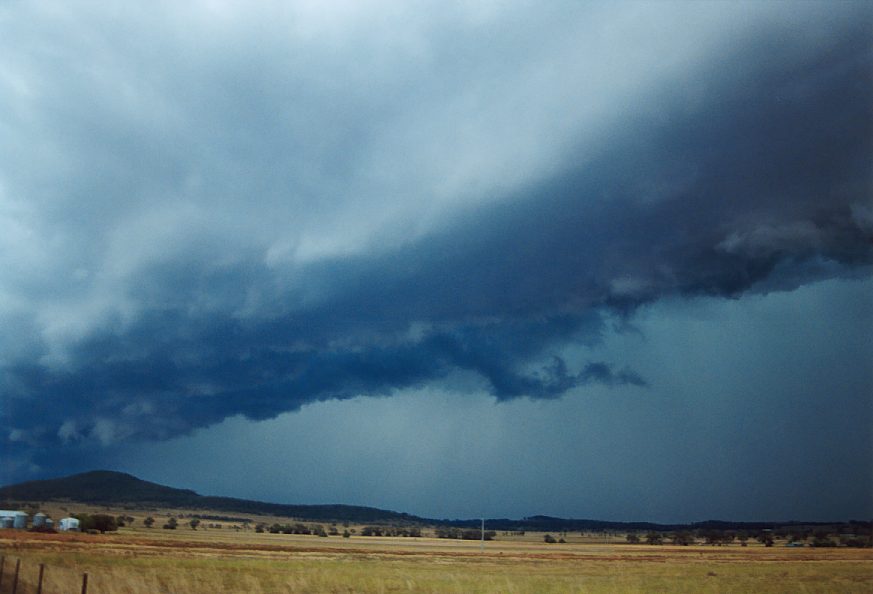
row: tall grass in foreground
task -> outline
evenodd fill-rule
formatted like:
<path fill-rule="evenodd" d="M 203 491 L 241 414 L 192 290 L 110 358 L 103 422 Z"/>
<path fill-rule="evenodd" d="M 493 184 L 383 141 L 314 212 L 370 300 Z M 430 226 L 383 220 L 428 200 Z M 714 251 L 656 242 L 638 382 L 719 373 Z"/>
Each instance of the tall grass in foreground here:
<path fill-rule="evenodd" d="M 260 558 L 259 554 L 227 556 L 179 551 L 172 554 L 140 554 L 133 548 L 110 551 L 7 551 L 7 569 L 11 558 L 22 558 L 19 594 L 34 594 L 39 563 L 47 564 L 43 590 L 45 594 L 79 592 L 82 572 L 89 572 L 89 594 L 192 594 L 300 592 L 361 593 L 415 592 L 480 593 L 525 593 L 714 592 L 809 593 L 828 592 L 865 593 L 873 591 L 873 559 L 767 560 L 706 558 L 698 561 L 683 555 L 646 560 L 599 558 L 581 559 L 507 557 L 491 556 L 456 557 L 437 555 L 395 556 L 378 554 L 308 553 Z M 9 593 L 8 573 L 1 594 Z"/>

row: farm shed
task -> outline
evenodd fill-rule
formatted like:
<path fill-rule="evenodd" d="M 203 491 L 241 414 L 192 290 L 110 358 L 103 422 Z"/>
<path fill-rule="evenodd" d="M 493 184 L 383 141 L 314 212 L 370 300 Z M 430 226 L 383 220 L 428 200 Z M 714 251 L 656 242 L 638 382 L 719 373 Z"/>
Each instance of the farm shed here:
<path fill-rule="evenodd" d="M 59 521 L 58 528 L 61 531 L 78 531 L 80 525 L 78 519 L 70 517 L 65 517 L 67 518 L 63 518 Z"/>

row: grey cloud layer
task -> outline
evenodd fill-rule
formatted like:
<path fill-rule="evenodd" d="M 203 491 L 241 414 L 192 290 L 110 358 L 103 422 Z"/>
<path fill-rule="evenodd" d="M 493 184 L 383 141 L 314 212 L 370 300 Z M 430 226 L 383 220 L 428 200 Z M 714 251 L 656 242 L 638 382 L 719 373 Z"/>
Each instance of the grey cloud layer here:
<path fill-rule="evenodd" d="M 668 295 L 739 296 L 746 292 L 791 289 L 818 278 L 871 273 L 871 234 L 871 10 L 862 4 L 790 6 L 627 5 L 616 11 L 590 5 L 562 14 L 375 11 L 374 16 L 353 10 L 323 21 L 301 10 L 271 21 L 256 13 L 232 27 L 227 17 L 174 13 L 111 14 L 98 9 L 37 11 L 12 4 L 0 10 L 4 31 L 19 17 L 32 26 L 3 42 L 0 192 L 0 310 L 6 329 L 1 345 L 4 444 L 10 452 L 96 447 L 127 439 L 169 437 L 240 414 L 260 420 L 323 399 L 385 394 L 471 371 L 498 398 L 555 397 L 589 382 L 646 384 L 634 371 L 597 360 L 566 362 L 556 354 L 567 343 L 596 345 L 610 315 Z M 626 36 L 613 37 L 601 32 L 611 26 Z"/>

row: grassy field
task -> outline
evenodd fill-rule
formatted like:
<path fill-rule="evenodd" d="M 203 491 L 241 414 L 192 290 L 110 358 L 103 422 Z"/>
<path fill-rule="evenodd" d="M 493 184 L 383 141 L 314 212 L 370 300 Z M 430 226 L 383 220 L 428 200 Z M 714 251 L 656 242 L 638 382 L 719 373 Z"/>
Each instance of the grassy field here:
<path fill-rule="evenodd" d="M 39 563 L 45 564 L 44 594 L 79 592 L 83 572 L 89 573 L 89 594 L 193 594 L 291 592 L 451 592 L 455 593 L 570 592 L 873 592 L 873 552 L 869 549 L 824 549 L 751 546 L 685 547 L 611 544 L 599 538 L 568 535 L 566 544 L 545 545 L 540 534 L 527 533 L 524 537 L 499 537 L 481 549 L 480 543 L 429 538 L 328 537 L 265 534 L 227 529 L 192 530 L 184 526 L 174 531 L 142 527 L 140 511 L 133 527 L 104 535 L 74 534 L 38 534 L 8 530 L 0 530 L 0 549 L 6 557 L 2 594 L 12 591 L 10 571 L 17 558 L 23 563 L 18 594 L 34 594 Z M 152 514 L 161 524 L 167 515 Z"/>

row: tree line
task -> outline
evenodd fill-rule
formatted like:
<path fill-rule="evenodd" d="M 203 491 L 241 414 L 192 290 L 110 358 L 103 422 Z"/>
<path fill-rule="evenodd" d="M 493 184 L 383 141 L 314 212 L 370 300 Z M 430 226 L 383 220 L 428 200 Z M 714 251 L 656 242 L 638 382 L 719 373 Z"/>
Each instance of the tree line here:
<path fill-rule="evenodd" d="M 738 541 L 741 546 L 747 546 L 749 540 L 753 539 L 766 547 L 773 547 L 777 539 L 785 542 L 786 546 L 834 547 L 839 546 L 861 548 L 870 548 L 873 544 L 870 526 L 859 523 L 852 523 L 843 525 L 827 527 L 817 526 L 793 526 L 776 529 L 765 529 L 756 531 L 738 530 L 721 530 L 710 528 L 667 532 L 649 531 L 645 533 L 631 532 L 626 535 L 626 541 L 631 544 L 661 545 L 666 544 L 685 546 L 696 544 L 704 544 L 714 546 L 728 545 Z"/>

